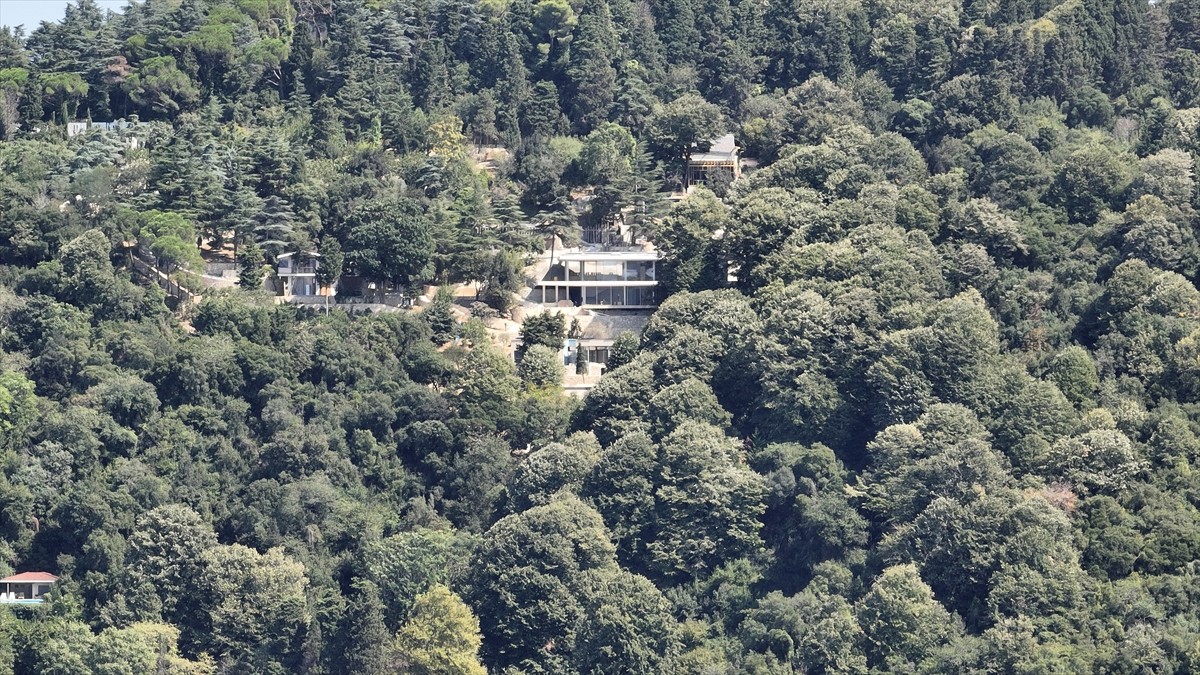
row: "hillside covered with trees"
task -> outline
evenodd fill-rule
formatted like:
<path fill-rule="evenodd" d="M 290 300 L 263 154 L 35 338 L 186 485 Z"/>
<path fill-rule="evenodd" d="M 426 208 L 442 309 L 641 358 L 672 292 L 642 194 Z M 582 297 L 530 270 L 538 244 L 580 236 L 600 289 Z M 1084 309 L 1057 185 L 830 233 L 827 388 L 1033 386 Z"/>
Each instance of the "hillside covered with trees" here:
<path fill-rule="evenodd" d="M 0 674 L 170 673 L 445 674 L 1182 674 L 1200 672 L 1200 190 L 1200 0 L 141 0 L 115 15 L 82 0 L 59 22 L 0 33 L 0 572 L 43 570 L 62 577 L 44 607 L 0 606 Z M 514 363 L 490 344 L 480 321 L 456 323 L 442 300 L 423 311 L 356 315 L 278 305 L 260 288 L 265 268 L 283 251 L 319 250 L 327 269 L 401 287 L 474 282 L 493 312 L 505 312 L 544 236 L 620 219 L 638 228 L 662 251 L 669 294 L 639 337 L 623 336 L 601 383 L 581 403 L 565 395 L 553 365 L 561 326 Z M 130 249 L 141 246 L 185 286 L 201 267 L 199 246 L 235 248 L 241 286 L 184 308 L 132 272 Z M 692 151 L 729 130 L 759 169 L 667 205 Z M 67 122 L 135 120 L 129 128 L 67 136 Z M 488 171 L 477 160 L 481 146 L 507 149 Z"/>

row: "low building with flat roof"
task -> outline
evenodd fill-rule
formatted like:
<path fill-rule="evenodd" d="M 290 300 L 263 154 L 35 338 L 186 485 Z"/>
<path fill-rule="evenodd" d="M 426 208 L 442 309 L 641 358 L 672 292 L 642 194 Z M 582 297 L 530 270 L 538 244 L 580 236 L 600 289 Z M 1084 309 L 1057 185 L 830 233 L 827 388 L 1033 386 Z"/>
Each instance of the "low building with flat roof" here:
<path fill-rule="evenodd" d="M 122 134 L 122 139 L 130 149 L 137 149 L 142 143 L 134 133 L 138 127 L 146 127 L 147 123 L 135 120 L 129 121 L 122 119 L 114 121 L 94 121 L 88 120 L 68 122 L 66 126 L 67 138 L 73 138 L 94 129 Z"/>
<path fill-rule="evenodd" d="M 607 366 L 611 350 L 619 334 L 628 332 L 640 336 L 651 315 L 645 312 L 594 312 L 586 317 L 581 317 L 581 330 L 578 338 L 568 340 L 568 345 L 575 360 L 583 359 L 586 363 Z"/>

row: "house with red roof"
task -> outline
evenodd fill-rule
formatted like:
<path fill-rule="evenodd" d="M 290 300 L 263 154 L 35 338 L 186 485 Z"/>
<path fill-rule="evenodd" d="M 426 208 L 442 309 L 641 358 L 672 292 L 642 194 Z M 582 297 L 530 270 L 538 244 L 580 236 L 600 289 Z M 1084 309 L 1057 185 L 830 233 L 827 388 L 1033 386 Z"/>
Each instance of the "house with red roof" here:
<path fill-rule="evenodd" d="M 59 579 L 57 576 L 44 572 L 24 572 L 0 579 L 0 604 L 39 604 L 44 602 L 44 597 Z"/>

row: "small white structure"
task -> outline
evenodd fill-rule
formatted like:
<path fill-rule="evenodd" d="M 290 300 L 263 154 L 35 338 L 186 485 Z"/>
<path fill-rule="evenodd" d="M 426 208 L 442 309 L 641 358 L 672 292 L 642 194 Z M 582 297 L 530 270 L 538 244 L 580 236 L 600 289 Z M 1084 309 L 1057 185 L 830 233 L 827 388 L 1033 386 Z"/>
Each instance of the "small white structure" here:
<path fill-rule="evenodd" d="M 55 583 L 60 579 L 56 576 L 45 572 L 25 572 L 0 579 L 0 586 L 4 587 L 0 594 L 0 604 L 40 604 L 44 602 L 44 596 L 49 593 Z"/>
<path fill-rule="evenodd" d="M 708 150 L 704 152 L 696 152 L 689 157 L 686 179 L 686 186 L 707 185 L 717 172 L 721 172 L 728 176 L 729 181 L 735 180 L 741 177 L 741 165 L 734 135 L 729 133 L 712 141 Z"/>
<path fill-rule="evenodd" d="M 144 126 L 144 122 L 119 120 L 108 122 L 97 122 L 89 121 L 68 122 L 66 130 L 68 138 L 74 137 L 84 133 L 91 129 L 99 129 L 103 131 L 109 131 L 123 133 L 123 141 L 132 149 L 137 149 L 141 141 L 132 133 L 135 127 Z"/>
<path fill-rule="evenodd" d="M 657 286 L 657 263 L 660 255 L 655 251 L 581 251 L 564 253 L 558 256 L 529 300 L 545 304 L 556 304 L 567 300 L 577 307 L 592 308 L 650 309 L 656 307 L 659 301 Z"/>
<path fill-rule="evenodd" d="M 288 298 L 316 298 L 332 297 L 336 295 L 336 281 L 331 287 L 323 287 L 318 283 L 316 275 L 320 265 L 319 261 L 320 255 L 314 252 L 306 252 L 302 255 L 297 252 L 278 255 L 276 273 L 280 281 L 278 290 L 281 297 Z"/>

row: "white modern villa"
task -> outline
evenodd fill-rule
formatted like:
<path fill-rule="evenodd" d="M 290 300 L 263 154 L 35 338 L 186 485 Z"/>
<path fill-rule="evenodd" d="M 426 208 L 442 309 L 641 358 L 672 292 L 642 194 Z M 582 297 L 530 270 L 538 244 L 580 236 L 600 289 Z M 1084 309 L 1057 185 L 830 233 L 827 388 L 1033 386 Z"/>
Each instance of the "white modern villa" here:
<path fill-rule="evenodd" d="M 652 309 L 659 304 L 657 267 L 659 255 L 656 251 L 576 251 L 562 253 L 556 257 L 530 299 L 545 305 L 552 305 L 568 302 L 577 307 L 597 309 Z"/>

